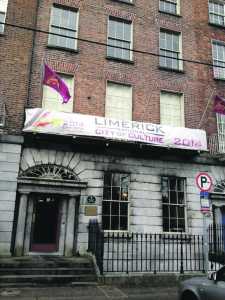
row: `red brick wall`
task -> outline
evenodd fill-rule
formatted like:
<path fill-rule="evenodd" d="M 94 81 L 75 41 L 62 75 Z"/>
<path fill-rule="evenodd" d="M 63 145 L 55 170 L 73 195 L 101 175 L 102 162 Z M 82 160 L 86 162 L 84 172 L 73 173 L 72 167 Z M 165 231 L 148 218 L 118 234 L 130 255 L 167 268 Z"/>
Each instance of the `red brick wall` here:
<path fill-rule="evenodd" d="M 224 83 L 214 80 L 211 67 L 184 62 L 184 73 L 179 73 L 161 70 L 159 68 L 158 58 L 153 56 L 134 53 L 134 64 L 111 61 L 106 59 L 106 47 L 79 41 L 78 46 L 79 52 L 75 53 L 47 47 L 48 36 L 44 34 L 37 34 L 34 59 L 32 81 L 32 89 L 30 107 L 41 107 L 41 96 L 42 92 L 41 81 L 41 65 L 44 58 L 58 71 L 75 75 L 74 104 L 74 112 L 104 116 L 105 91 L 106 81 L 110 80 L 132 84 L 133 88 L 133 120 L 158 123 L 160 117 L 159 104 L 160 90 L 166 90 L 185 93 L 185 126 L 192 128 L 198 128 L 201 117 L 214 88 L 219 93 L 225 95 Z M 208 24 L 208 0 L 181 0 L 181 18 L 158 12 L 158 0 L 135 0 L 135 5 L 130 5 L 110 0 L 55 0 L 40 0 L 40 5 L 38 19 L 38 28 L 45 30 L 49 29 L 50 14 L 52 3 L 59 3 L 79 9 L 79 38 L 89 39 L 107 43 L 107 24 L 109 15 L 119 16 L 126 19 L 133 20 L 134 32 L 134 48 L 142 51 L 158 53 L 160 28 L 165 28 L 176 31 L 182 32 L 183 58 L 193 60 L 212 62 L 211 45 L 211 38 L 225 40 L 224 31 Z M 215 118 L 210 106 L 202 126 L 210 132 L 215 132 Z M 17 128 L 21 128 L 22 115 L 19 116 L 20 123 Z M 16 103 L 20 108 L 20 114 L 23 103 Z M 30 1 L 24 1 L 24 5 Z M 26 68 L 26 62 L 22 65 Z M 17 124 L 12 123 L 12 127 Z M 21 35 L 26 34 L 22 31 Z"/>
<path fill-rule="evenodd" d="M 24 107 L 27 101 L 28 85 L 31 51 L 33 32 L 6 26 L 4 34 L 0 36 L 0 101 L 4 101 L 6 104 L 7 117 L 6 122 L 6 128 L 0 131 L 9 134 L 18 134 L 22 128 L 24 113 Z M 35 21 L 36 0 L 33 1 L 29 0 L 15 0 L 9 2 L 8 6 L 6 22 L 24 26 L 29 26 L 34 27 Z"/>

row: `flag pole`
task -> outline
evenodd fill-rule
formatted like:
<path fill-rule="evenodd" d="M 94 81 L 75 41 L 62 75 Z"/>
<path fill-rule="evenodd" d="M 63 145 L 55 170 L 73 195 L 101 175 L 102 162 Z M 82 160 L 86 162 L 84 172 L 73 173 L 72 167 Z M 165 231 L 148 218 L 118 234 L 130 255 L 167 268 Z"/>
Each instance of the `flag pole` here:
<path fill-rule="evenodd" d="M 201 119 L 198 126 L 199 130 L 201 128 L 202 122 L 208 109 L 210 103 L 212 99 L 212 97 L 216 89 L 215 87 L 212 92 L 213 93 L 211 93 L 206 106 L 201 118 Z"/>
<path fill-rule="evenodd" d="M 40 92 L 41 97 L 42 101 L 41 99 L 42 103 L 42 107 L 43 105 L 43 99 L 44 101 L 43 96 L 43 88 L 44 72 L 45 64 L 46 62 L 47 64 L 46 59 L 45 55 L 42 59 L 41 70 L 41 77 Z"/>

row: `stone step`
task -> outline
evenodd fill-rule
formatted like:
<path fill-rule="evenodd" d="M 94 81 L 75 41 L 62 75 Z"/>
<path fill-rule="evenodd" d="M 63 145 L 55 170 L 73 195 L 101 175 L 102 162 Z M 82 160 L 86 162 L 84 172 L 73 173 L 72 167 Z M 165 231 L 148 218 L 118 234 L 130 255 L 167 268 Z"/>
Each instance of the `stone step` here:
<path fill-rule="evenodd" d="M 44 285 L 58 285 L 56 286 L 74 283 L 81 284 L 84 282 L 89 283 L 98 281 L 95 275 L 89 274 L 81 274 L 79 275 L 18 275 L 1 275 L 0 278 L 0 284 L 6 286 L 20 286 L 25 284 L 27 286 Z"/>
<path fill-rule="evenodd" d="M 90 281 L 88 282 L 84 281 L 80 281 L 78 282 L 74 282 L 62 283 L 62 284 L 59 282 L 54 283 L 53 281 L 52 283 L 46 282 L 42 283 L 34 282 L 17 282 L 11 283 L 9 282 L 5 283 L 1 283 L 0 281 L 0 289 L 4 288 L 21 288 L 38 287 L 43 288 L 51 286 L 52 287 L 89 287 L 89 286 L 93 287 L 98 286 L 98 282 L 96 281 Z M 14 297 L 12 298 L 16 300 L 16 298 Z M 0 298 L 1 300 L 1 296 Z"/>
<path fill-rule="evenodd" d="M 43 267 L 21 268 L 0 268 L 0 275 L 48 275 L 71 275 L 76 274 L 74 275 L 85 274 L 89 274 L 93 273 L 93 269 L 89 266 L 88 266 L 84 268 L 76 267 L 66 268 L 68 267 L 56 268 L 52 267 L 52 268 L 47 267 Z"/>
<path fill-rule="evenodd" d="M 0 258 L 0 269 L 5 268 L 11 268 L 15 269 L 20 268 L 58 268 L 62 267 L 67 268 L 91 268 L 93 267 L 93 263 L 91 261 L 87 260 L 36 260 L 1 260 Z"/>
<path fill-rule="evenodd" d="M 0 258 L 0 287 L 34 286 L 61 285 L 71 285 L 71 283 L 81 285 L 88 283 L 93 283 L 97 281 L 93 263 L 91 259 L 87 257 L 74 257 L 68 258 L 56 256 L 28 256 L 22 257 Z"/>

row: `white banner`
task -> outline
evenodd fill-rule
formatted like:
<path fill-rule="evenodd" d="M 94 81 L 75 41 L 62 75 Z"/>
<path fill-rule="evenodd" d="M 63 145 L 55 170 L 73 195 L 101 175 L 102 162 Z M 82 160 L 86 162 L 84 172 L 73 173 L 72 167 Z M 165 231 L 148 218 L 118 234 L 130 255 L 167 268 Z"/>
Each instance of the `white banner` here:
<path fill-rule="evenodd" d="M 72 113 L 66 113 L 35 108 L 35 109 L 26 109 L 26 119 L 23 131 L 26 132 L 34 132 L 48 134 L 55 134 L 59 135 L 103 137 L 108 139 L 112 139 L 124 141 L 132 141 L 150 144 L 156 146 L 197 150 L 207 150 L 207 143 L 205 131 L 197 129 L 192 129 L 180 127 L 173 127 L 156 124 L 119 120 L 95 116 Z"/>

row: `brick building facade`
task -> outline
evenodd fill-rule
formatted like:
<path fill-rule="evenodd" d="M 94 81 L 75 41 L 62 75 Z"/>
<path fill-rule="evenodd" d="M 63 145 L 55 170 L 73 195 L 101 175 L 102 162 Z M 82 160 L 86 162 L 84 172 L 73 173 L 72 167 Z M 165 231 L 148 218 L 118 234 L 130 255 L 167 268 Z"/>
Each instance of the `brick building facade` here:
<path fill-rule="evenodd" d="M 0 25 L 0 51 L 1 55 L 0 68 L 0 137 L 0 210 L 1 210 L 0 217 L 1 228 L 0 249 L 0 254 L 9 254 L 11 250 L 12 231 L 13 225 L 15 207 L 17 184 L 17 179 L 19 168 L 21 149 L 23 138 L 21 135 L 21 130 L 24 119 L 24 110 L 28 98 L 29 90 L 29 83 L 30 65 L 32 53 L 32 49 L 33 33 L 26 30 Z M 35 1 L 7 1 L 3 0 L 0 4 L 0 22 L 15 23 L 21 26 L 35 26 L 36 10 L 36 5 Z"/>
<path fill-rule="evenodd" d="M 223 15 L 214 1 L 200 0 L 191 1 L 183 0 L 130 0 L 113 1 L 69 0 L 41 1 L 20 7 L 18 16 L 9 0 L 6 21 L 30 27 L 36 27 L 39 31 L 35 33 L 16 28 L 6 27 L 0 46 L 8 53 L 5 67 L 1 65 L 0 85 L 7 103 L 7 122 L 2 132 L 2 139 L 7 134 L 23 137 L 21 160 L 16 162 L 20 173 L 14 172 L 15 192 L 17 188 L 17 201 L 14 194 L 4 200 L 16 202 L 15 211 L 10 210 L 15 225 L 8 234 L 7 245 L 11 247 L 11 253 L 18 255 L 48 252 L 69 256 L 77 252 L 84 253 L 87 248 L 87 225 L 90 219 L 97 218 L 105 230 L 121 232 L 173 232 L 202 233 L 202 216 L 200 210 L 199 191 L 195 183 L 195 178 L 199 172 L 208 172 L 213 179 L 214 207 L 212 220 L 220 223 L 224 220 L 225 199 L 217 199 L 215 192 L 224 193 L 223 183 L 225 179 L 224 164 L 206 151 L 189 146 L 193 142 L 184 136 L 179 147 L 161 147 L 139 141 L 131 142 L 121 139 L 93 137 L 82 134 L 52 134 L 51 130 L 22 132 L 24 124 L 24 107 L 63 110 L 70 113 L 120 119 L 130 122 L 151 123 L 171 126 L 169 131 L 173 132 L 176 127 L 193 128 L 193 137 L 199 128 L 206 130 L 213 153 L 223 158 L 223 141 L 222 137 L 223 118 L 212 113 L 212 99 L 215 94 L 224 95 L 224 74 L 223 69 L 225 46 Z M 72 100 L 63 106 L 56 101 L 62 101 L 48 88 L 42 86 L 42 68 L 44 61 L 69 84 Z M 43 223 L 48 214 L 52 215 L 52 223 Z M 12 86 L 15 71 L 21 75 Z M 5 40 L 14 35 L 13 46 Z M 46 235 L 41 234 L 46 226 L 50 228 Z M 63 36 L 51 35 L 47 31 L 63 34 Z M 126 49 L 109 47 L 105 44 L 118 46 Z M 219 67 L 210 65 L 214 60 Z M 218 126 L 217 118 L 222 125 Z"/>

